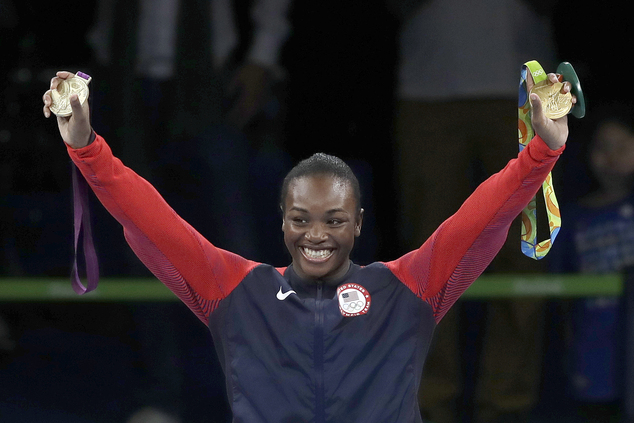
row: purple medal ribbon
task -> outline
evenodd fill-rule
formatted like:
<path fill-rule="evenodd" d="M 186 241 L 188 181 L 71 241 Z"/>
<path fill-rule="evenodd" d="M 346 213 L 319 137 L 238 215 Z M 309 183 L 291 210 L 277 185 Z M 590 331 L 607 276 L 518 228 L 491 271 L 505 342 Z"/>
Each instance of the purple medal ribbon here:
<path fill-rule="evenodd" d="M 80 295 L 93 290 L 97 287 L 99 278 L 99 266 L 93 239 L 90 217 L 89 202 L 88 192 L 89 188 L 87 183 L 75 165 L 73 163 L 72 170 L 73 202 L 74 204 L 74 259 L 71 274 L 71 280 L 72 286 L 75 292 Z M 78 250 L 80 234 L 83 228 L 83 250 L 86 268 L 86 272 L 89 286 L 85 287 L 80 280 L 78 266 Z"/>
<path fill-rule="evenodd" d="M 99 279 L 99 269 L 98 260 L 93 240 L 89 204 L 89 187 L 84 177 L 80 173 L 77 167 L 73 163 L 72 168 L 72 177 L 74 220 L 74 258 L 71 273 L 71 282 L 73 289 L 77 294 L 82 295 L 93 290 L 97 287 Z M 78 264 L 78 251 L 80 235 L 83 230 L 83 249 L 88 285 L 86 288 L 80 280 Z M 77 72 L 77 76 L 90 80 L 90 76 L 81 72 Z"/>

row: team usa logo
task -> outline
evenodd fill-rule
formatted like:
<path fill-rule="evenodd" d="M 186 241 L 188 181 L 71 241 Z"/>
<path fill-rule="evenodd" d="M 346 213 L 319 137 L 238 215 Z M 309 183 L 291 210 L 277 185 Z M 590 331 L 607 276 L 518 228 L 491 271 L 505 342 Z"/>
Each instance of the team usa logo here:
<path fill-rule="evenodd" d="M 371 304 L 371 297 L 368 291 L 360 285 L 353 283 L 347 283 L 338 287 L 337 292 L 339 307 L 341 314 L 346 317 L 352 317 L 362 315 L 367 313 Z"/>

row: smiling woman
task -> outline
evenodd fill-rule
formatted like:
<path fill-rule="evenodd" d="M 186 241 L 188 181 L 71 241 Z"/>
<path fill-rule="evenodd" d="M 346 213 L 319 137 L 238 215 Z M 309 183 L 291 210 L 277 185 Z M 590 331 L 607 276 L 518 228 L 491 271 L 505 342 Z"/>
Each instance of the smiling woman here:
<path fill-rule="evenodd" d="M 362 266 L 350 262 L 350 253 L 361 230 L 363 218 L 357 178 L 342 160 L 320 153 L 297 165 L 285 178 L 281 196 L 284 239 L 293 261 L 283 269 L 255 262 L 215 246 L 175 213 L 155 188 L 116 158 L 105 140 L 91 129 L 88 104 L 71 97 L 72 117 L 56 119 L 70 156 L 105 207 L 123 226 L 128 243 L 145 265 L 209 327 L 223 369 L 234 421 L 255 423 L 293 421 L 345 421 L 421 423 L 417 394 L 422 370 L 435 326 L 460 296 L 485 269 L 504 243 L 510 223 L 533 197 L 561 154 L 567 134 L 565 119 L 558 121 L 545 120 L 539 103 L 534 103 L 533 121 L 537 135 L 510 164 L 482 184 L 453 216 L 449 217 L 421 247 L 395 260 Z M 73 74 L 61 72 L 52 80 L 51 89 Z M 44 94 L 44 116 L 50 116 L 50 91 Z"/>
<path fill-rule="evenodd" d="M 320 279 L 326 282 L 338 279 L 346 273 L 350 266 L 350 255 L 356 238 L 360 235 L 363 217 L 363 210 L 359 205 L 358 184 L 352 172 L 345 163 L 334 157 L 320 154 L 314 156 L 299 164 L 298 168 L 312 169 L 312 174 L 306 169 L 297 177 L 298 171 L 291 171 L 284 184 L 282 209 L 284 214 L 282 227 L 285 244 L 292 257 L 294 269 L 300 277 L 307 279 Z"/>

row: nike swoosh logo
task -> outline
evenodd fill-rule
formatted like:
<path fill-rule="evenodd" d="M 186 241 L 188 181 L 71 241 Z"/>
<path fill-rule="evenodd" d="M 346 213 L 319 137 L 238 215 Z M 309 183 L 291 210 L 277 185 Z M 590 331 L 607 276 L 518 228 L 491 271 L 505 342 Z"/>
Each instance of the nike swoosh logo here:
<path fill-rule="evenodd" d="M 278 300 L 282 301 L 286 299 L 289 295 L 293 294 L 297 294 L 296 293 L 294 290 L 290 290 L 284 293 L 282 291 L 282 287 L 280 287 L 280 289 L 277 294 L 276 296 Z"/>

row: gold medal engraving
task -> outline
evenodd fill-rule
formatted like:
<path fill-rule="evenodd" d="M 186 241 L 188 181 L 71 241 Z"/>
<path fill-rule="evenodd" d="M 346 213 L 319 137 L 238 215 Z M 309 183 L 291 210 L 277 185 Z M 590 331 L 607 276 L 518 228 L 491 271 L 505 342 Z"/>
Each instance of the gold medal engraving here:
<path fill-rule="evenodd" d="M 563 83 L 559 82 L 551 85 L 546 81 L 542 81 L 534 86 L 531 91 L 531 93 L 535 93 L 540 97 L 545 115 L 551 119 L 558 119 L 566 115 L 572 109 L 572 95 L 569 93 L 562 93 Z"/>
<path fill-rule="evenodd" d="M 73 94 L 77 94 L 82 105 L 88 97 L 89 92 L 88 85 L 90 81 L 77 76 L 66 80 L 62 80 L 59 84 L 56 90 L 51 91 L 52 104 L 49 109 L 56 115 L 63 117 L 72 115 L 72 111 L 69 97 Z"/>

